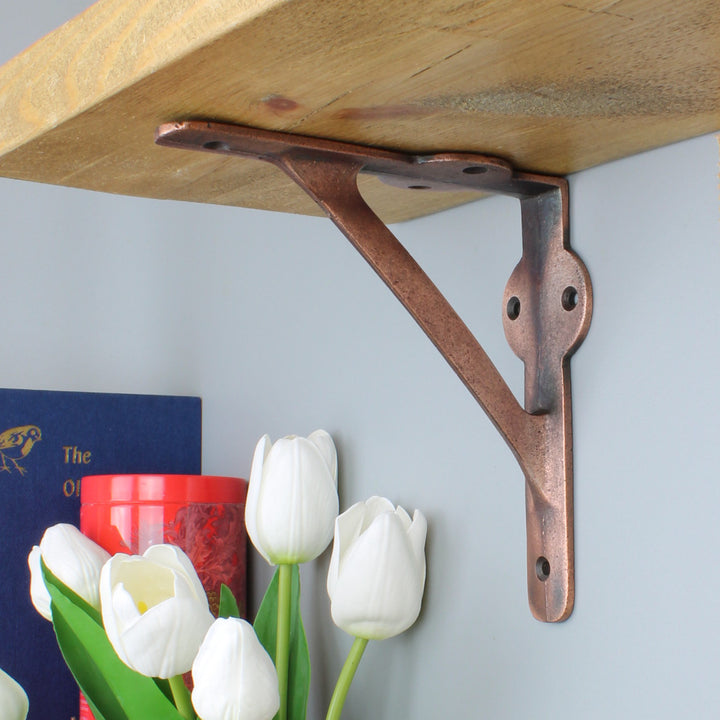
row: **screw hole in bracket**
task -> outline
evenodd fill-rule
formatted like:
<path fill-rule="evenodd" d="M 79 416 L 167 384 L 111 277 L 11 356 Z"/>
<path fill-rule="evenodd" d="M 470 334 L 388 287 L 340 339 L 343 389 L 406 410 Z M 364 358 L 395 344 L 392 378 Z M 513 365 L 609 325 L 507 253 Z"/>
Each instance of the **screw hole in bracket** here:
<path fill-rule="evenodd" d="M 549 578 L 551 569 L 549 561 L 544 556 L 540 556 L 536 562 L 536 575 L 540 581 L 545 582 Z"/>
<path fill-rule="evenodd" d="M 571 311 L 576 308 L 579 302 L 579 297 L 578 292 L 574 286 L 567 286 L 563 292 L 562 297 L 562 307 L 567 311 Z"/>
<path fill-rule="evenodd" d="M 430 190 L 431 188 L 430 186 L 426 185 L 412 185 L 408 186 L 408 189 L 413 190 Z"/>
<path fill-rule="evenodd" d="M 521 303 L 519 298 L 513 295 L 508 301 L 506 308 L 506 314 L 510 320 L 515 320 L 520 316 Z"/>
<path fill-rule="evenodd" d="M 466 174 L 475 175 L 484 174 L 488 172 L 488 168 L 483 166 L 471 166 L 464 168 L 462 172 Z"/>
<path fill-rule="evenodd" d="M 230 147 L 227 143 L 220 141 L 209 141 L 203 144 L 203 148 L 210 150 L 215 150 L 219 151 L 228 152 L 232 149 Z"/>

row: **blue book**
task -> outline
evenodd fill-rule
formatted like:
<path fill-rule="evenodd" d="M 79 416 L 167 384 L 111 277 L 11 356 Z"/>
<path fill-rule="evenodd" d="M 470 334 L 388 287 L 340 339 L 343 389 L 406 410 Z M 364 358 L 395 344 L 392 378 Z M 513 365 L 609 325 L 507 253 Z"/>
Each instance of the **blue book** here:
<path fill-rule="evenodd" d="M 194 397 L 183 397 L 0 389 L 0 529 L 2 540 L 2 581 L 0 585 L 0 667 L 22 684 L 30 699 L 29 720 L 70 720 L 79 716 L 79 690 L 63 660 L 51 624 L 36 612 L 30 601 L 27 556 L 33 545 L 38 544 L 46 527 L 63 521 L 79 527 L 80 479 L 84 475 L 139 473 L 176 474 L 201 474 L 201 400 Z"/>

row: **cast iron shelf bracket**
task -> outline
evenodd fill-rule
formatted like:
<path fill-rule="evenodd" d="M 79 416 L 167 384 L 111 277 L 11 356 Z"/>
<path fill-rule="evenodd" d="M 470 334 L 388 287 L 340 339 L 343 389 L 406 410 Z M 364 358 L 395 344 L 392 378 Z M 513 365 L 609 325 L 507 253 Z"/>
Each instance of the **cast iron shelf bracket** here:
<path fill-rule="evenodd" d="M 572 428 L 569 360 L 588 332 L 592 310 L 591 280 L 583 263 L 569 247 L 567 182 L 561 178 L 518 172 L 502 159 L 473 154 L 442 154 L 416 156 L 295 135 L 201 121 L 166 123 L 156 131 L 156 142 L 163 146 L 200 150 L 268 161 L 284 171 L 320 206 L 378 274 L 424 330 L 491 419 L 516 457 L 526 477 L 527 561 L 529 605 L 536 619 L 549 622 L 563 621 L 571 614 L 574 600 L 573 503 L 572 490 Z M 478 341 L 414 259 L 364 201 L 356 185 L 359 172 L 372 174 L 391 184 L 412 189 L 473 190 L 514 196 L 521 201 L 523 253 L 507 284 L 503 301 L 503 323 L 507 341 L 525 365 L 525 408 L 521 407 Z"/>

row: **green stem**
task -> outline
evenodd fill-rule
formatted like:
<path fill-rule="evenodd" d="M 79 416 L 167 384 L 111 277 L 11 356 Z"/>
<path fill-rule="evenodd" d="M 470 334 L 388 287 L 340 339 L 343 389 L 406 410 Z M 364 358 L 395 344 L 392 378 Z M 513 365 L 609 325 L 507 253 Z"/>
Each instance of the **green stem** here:
<path fill-rule="evenodd" d="M 187 720 L 196 720 L 196 715 L 192 705 L 190 693 L 185 683 L 182 675 L 178 675 L 169 679 L 169 682 L 175 705 L 179 713 Z"/>
<path fill-rule="evenodd" d="M 277 634 L 276 643 L 276 668 L 278 676 L 278 684 L 280 699 L 280 708 L 277 716 L 277 720 L 287 720 L 288 702 L 288 685 L 290 641 L 291 607 L 292 565 L 279 564 Z"/>
<path fill-rule="evenodd" d="M 368 640 L 363 638 L 355 638 L 354 642 L 339 676 L 328 709 L 326 720 L 340 720 L 343 707 L 349 688 L 368 642 Z"/>

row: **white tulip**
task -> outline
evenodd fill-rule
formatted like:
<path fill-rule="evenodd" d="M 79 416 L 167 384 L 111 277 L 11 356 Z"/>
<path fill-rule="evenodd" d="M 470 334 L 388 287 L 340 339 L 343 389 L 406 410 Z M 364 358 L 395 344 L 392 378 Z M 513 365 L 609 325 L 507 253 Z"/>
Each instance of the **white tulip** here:
<path fill-rule="evenodd" d="M 365 502 L 356 503 L 336 519 L 334 541 L 327 581 L 327 587 L 331 602 L 331 614 L 336 625 L 355 637 L 370 639 L 384 639 L 401 633 L 414 623 L 420 611 L 426 572 L 425 553 L 424 553 L 427 525 L 424 515 L 417 509 L 412 519 L 402 507 L 395 508 L 388 499 L 373 496 Z"/>
<path fill-rule="evenodd" d="M 334 521 L 338 512 L 336 449 L 330 435 L 322 430 L 317 430 L 307 438 L 289 436 L 272 443 L 267 434 L 257 444 L 252 463 L 247 498 L 245 519 L 249 537 L 260 554 L 272 565 L 302 563 L 313 559 L 323 552 L 332 538 Z"/>
<path fill-rule="evenodd" d="M 246 621 L 236 618 L 216 619 L 208 632 L 192 665 L 193 688 L 192 703 L 201 720 L 272 720 L 280 706 L 277 674 L 271 659 L 258 639 L 252 626 Z"/>
<path fill-rule="evenodd" d="M 24 690 L 15 680 L 0 669 L 0 717 L 4 720 L 24 720 L 27 716 L 29 708 L 29 703 L 28 698 Z"/>
<path fill-rule="evenodd" d="M 171 545 L 150 546 L 143 556 L 120 554 L 113 556 L 102 569 L 100 587 L 103 623 L 108 637 L 120 659 L 127 665 L 141 674 L 152 677 L 170 678 L 188 671 L 203 639 L 214 618 L 210 612 L 206 594 L 189 558 L 178 547 Z"/>
<path fill-rule="evenodd" d="M 28 557 L 28 563 L 31 573 L 30 593 L 32 602 L 38 612 L 48 620 L 52 620 L 50 595 L 44 583 L 40 562 L 41 557 L 49 570 L 62 582 L 96 609 L 100 609 L 99 582 L 101 569 L 110 556 L 105 550 L 81 533 L 75 526 L 68 524 L 57 524 L 46 530 L 38 546 L 33 547 Z"/>

